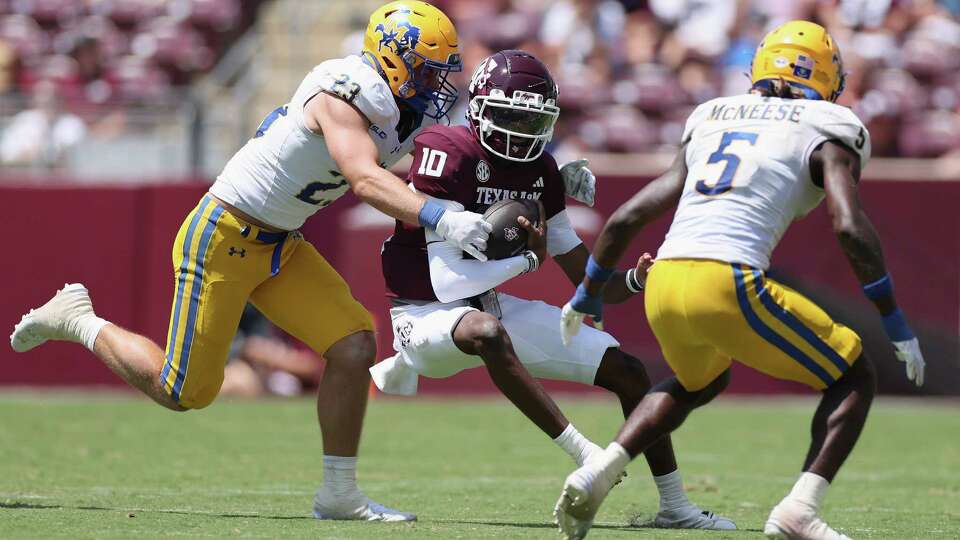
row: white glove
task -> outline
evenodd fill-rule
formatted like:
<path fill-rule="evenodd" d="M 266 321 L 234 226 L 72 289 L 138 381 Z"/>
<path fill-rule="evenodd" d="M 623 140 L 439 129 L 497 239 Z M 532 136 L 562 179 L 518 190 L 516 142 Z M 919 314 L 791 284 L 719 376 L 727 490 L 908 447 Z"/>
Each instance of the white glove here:
<path fill-rule="evenodd" d="M 585 314 L 577 311 L 573 308 L 570 301 L 563 306 L 561 313 L 561 338 L 564 346 L 569 346 L 573 337 L 579 333 L 582 320 Z"/>
<path fill-rule="evenodd" d="M 922 355 L 917 337 L 906 341 L 892 341 L 895 348 L 895 354 L 898 360 L 906 363 L 906 370 L 908 379 L 915 382 L 918 387 L 923 385 L 925 362 Z"/>
<path fill-rule="evenodd" d="M 492 227 L 488 222 L 484 221 L 482 215 L 467 211 L 455 211 L 447 209 L 443 214 L 437 224 L 436 231 L 441 237 L 457 246 L 480 261 L 486 261 L 487 257 L 483 252 L 487 245 L 487 240 Z"/>
<path fill-rule="evenodd" d="M 594 206 L 596 187 L 596 177 L 588 167 L 588 159 L 579 159 L 567 163 L 560 167 L 560 173 L 565 185 L 565 193 L 576 200 L 585 204 L 591 207 Z"/>

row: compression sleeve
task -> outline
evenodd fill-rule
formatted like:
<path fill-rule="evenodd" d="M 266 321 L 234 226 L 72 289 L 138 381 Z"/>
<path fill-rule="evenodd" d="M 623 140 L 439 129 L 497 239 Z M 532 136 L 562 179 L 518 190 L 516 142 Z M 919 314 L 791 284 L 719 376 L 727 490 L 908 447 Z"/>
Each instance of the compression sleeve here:
<path fill-rule="evenodd" d="M 438 299 L 442 302 L 450 302 L 481 294 L 526 271 L 529 265 L 528 260 L 522 255 L 500 260 L 483 261 L 464 259 L 462 252 L 458 247 L 444 240 L 434 231 L 425 228 L 431 284 Z M 461 211 L 465 208 L 458 202 L 428 197 L 428 199 L 443 206 L 450 211 Z"/>

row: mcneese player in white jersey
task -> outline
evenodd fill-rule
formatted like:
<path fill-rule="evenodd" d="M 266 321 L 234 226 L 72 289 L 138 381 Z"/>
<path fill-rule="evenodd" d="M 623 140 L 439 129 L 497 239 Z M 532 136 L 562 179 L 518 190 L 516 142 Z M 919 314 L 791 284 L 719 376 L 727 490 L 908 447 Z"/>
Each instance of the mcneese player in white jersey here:
<path fill-rule="evenodd" d="M 86 288 L 81 284 L 68 284 L 43 306 L 25 315 L 10 338 L 13 349 L 23 352 L 50 340 L 74 341 L 85 345 L 119 376 L 163 406 L 178 411 L 207 407 L 218 394 L 230 344 L 246 302 L 251 302 L 272 321 L 328 360 L 319 389 L 317 412 L 322 433 L 324 482 L 314 498 L 313 512 L 316 518 L 397 521 L 413 520 L 416 516 L 374 503 L 359 490 L 355 478 L 356 457 L 376 350 L 372 319 L 329 263 L 296 230 L 306 219 L 352 189 L 365 202 L 397 219 L 426 227 L 482 260 L 490 227 L 477 213 L 449 211 L 408 189 L 403 181 L 384 169 L 414 149 L 415 134 L 446 116 L 458 96 L 446 75 L 462 69 L 455 28 L 446 15 L 428 3 L 404 0 L 384 5 L 371 15 L 362 55 L 322 62 L 308 74 L 288 103 L 271 112 L 253 137 L 227 164 L 213 186 L 183 222 L 172 251 L 176 287 L 165 354 L 156 343 L 95 316 Z"/>
<path fill-rule="evenodd" d="M 806 21 L 791 21 L 770 32 L 759 46 L 752 63 L 752 91 L 747 95 L 719 98 L 699 106 L 687 121 L 679 154 L 670 170 L 638 192 L 611 217 L 596 244 L 583 282 L 564 310 L 562 329 L 566 336 L 577 332 L 584 314 L 600 316 L 600 294 L 613 268 L 639 229 L 677 204 L 672 224 L 647 279 L 645 302 L 647 319 L 676 378 L 654 388 L 636 408 L 601 458 L 569 474 L 554 514 L 565 538 L 583 538 L 604 498 L 627 463 L 662 436 L 678 428 L 693 409 L 709 400 L 710 388 L 726 377 L 732 358 L 776 378 L 801 382 L 823 392 L 812 422 L 812 439 L 800 477 L 789 494 L 772 509 L 763 531 L 770 538 L 834 540 L 848 538 L 828 526 L 818 515 L 829 484 L 855 445 L 865 422 L 875 390 L 875 373 L 854 331 L 834 321 L 809 299 L 765 276 L 771 253 L 791 222 L 807 214 L 825 198 L 837 238 L 868 298 L 876 305 L 899 360 L 906 362 L 907 377 L 921 386 L 924 364 L 917 340 L 895 301 L 877 234 L 858 201 L 857 182 L 871 151 L 868 131 L 850 110 L 833 103 L 843 90 L 843 70 L 839 49 L 824 28 Z"/>

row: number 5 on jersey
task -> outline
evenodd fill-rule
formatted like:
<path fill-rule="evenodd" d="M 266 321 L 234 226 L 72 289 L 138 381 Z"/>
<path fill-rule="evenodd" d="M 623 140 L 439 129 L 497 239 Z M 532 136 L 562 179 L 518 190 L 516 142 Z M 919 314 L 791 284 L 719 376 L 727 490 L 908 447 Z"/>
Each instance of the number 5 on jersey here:
<path fill-rule="evenodd" d="M 730 190 L 736 173 L 741 161 L 738 155 L 731 153 L 725 153 L 726 148 L 736 141 L 744 141 L 754 146 L 759 134 L 751 132 L 724 132 L 719 147 L 708 157 L 707 164 L 725 162 L 725 166 L 718 180 L 711 186 L 703 179 L 697 181 L 695 188 L 699 193 L 710 196 L 720 195 Z"/>

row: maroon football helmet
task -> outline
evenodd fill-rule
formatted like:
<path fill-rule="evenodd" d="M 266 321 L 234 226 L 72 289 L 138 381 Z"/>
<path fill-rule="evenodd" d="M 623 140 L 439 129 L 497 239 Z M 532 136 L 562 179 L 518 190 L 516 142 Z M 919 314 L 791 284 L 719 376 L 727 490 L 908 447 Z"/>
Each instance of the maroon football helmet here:
<path fill-rule="evenodd" d="M 558 88 L 545 65 L 531 54 L 516 49 L 496 52 L 482 61 L 472 76 L 469 88 L 469 103 L 466 115 L 477 138 L 484 148 L 496 155 L 511 161 L 528 162 L 538 158 L 552 137 L 554 125 L 559 114 L 557 104 Z"/>

